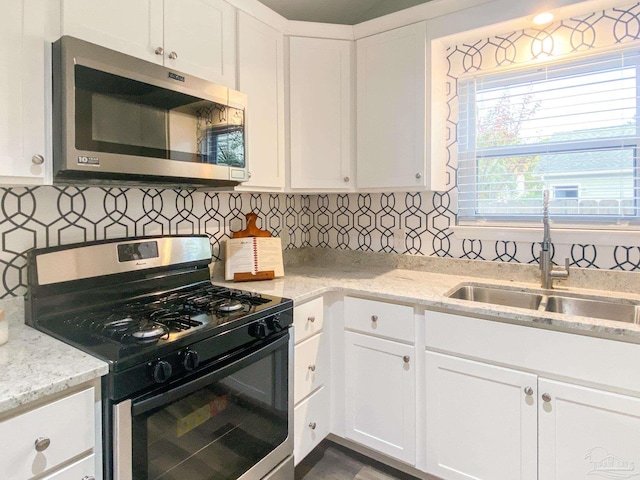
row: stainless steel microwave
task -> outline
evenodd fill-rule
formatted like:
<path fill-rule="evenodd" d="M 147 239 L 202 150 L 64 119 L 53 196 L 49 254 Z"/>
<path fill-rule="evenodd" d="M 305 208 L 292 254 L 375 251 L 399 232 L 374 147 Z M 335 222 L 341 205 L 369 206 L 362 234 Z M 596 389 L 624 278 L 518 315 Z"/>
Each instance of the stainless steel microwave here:
<path fill-rule="evenodd" d="M 104 48 L 72 37 L 64 36 L 52 45 L 53 86 L 53 165 L 54 183 L 65 184 L 71 183 L 141 185 L 151 184 L 197 186 L 234 186 L 248 178 L 245 150 L 245 122 L 246 96 L 240 92 L 149 62 Z"/>

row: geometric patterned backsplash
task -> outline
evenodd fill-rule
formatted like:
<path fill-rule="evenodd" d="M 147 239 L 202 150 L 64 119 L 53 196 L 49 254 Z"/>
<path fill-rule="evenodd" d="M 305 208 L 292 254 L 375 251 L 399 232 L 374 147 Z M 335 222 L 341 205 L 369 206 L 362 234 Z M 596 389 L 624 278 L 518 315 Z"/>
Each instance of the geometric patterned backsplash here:
<path fill-rule="evenodd" d="M 472 240 L 456 238 L 449 226 L 455 223 L 455 213 L 448 202 L 450 197 L 447 193 L 422 192 L 414 193 L 337 194 L 310 196 L 308 209 L 314 215 L 309 232 L 309 242 L 311 246 L 364 251 L 384 252 L 529 264 L 537 264 L 540 247 L 539 242 L 491 241 Z M 587 244 L 557 245 L 553 246 L 553 259 L 560 264 L 566 256 L 574 267 L 631 271 L 640 270 L 640 247 L 636 245 L 626 246 L 607 246 Z M 540 224 L 540 242 L 542 239 L 542 224 Z"/>
<path fill-rule="evenodd" d="M 210 238 L 213 257 L 219 258 L 222 240 L 229 237 L 231 232 L 244 228 L 244 214 L 253 211 L 259 215 L 258 225 L 283 238 L 285 248 L 290 249 L 308 246 L 378 252 L 386 252 L 507 262 L 537 263 L 538 243 L 468 241 L 455 238 L 448 227 L 451 213 L 441 194 L 428 192 L 420 193 L 302 195 L 201 192 L 200 191 L 126 188 L 72 187 L 30 187 L 26 188 L 0 188 L 0 231 L 2 242 L 0 253 L 0 267 L 2 274 L 0 297 L 24 295 L 26 286 L 26 251 L 34 247 L 43 247 L 95 240 L 161 234 L 207 234 Z M 565 246 L 556 246 L 555 258 L 570 256 L 573 266 L 625 270 L 640 270 L 640 246 L 607 247 L 591 245 L 571 245 L 560 251 Z"/>
<path fill-rule="evenodd" d="M 304 205 L 308 198 L 281 194 L 249 194 L 208 192 L 146 188 L 48 187 L 0 188 L 0 231 L 2 242 L 0 253 L 0 267 L 2 274 L 0 297 L 23 295 L 26 290 L 26 252 L 30 249 L 103 239 L 166 234 L 207 234 L 210 238 L 213 256 L 219 259 L 221 241 L 235 231 L 243 229 L 245 224 L 245 213 L 252 211 L 259 214 L 258 226 L 270 230 L 274 235 L 282 237 L 286 243 L 285 248 L 309 246 L 308 225 L 311 218 Z"/>
<path fill-rule="evenodd" d="M 244 214 L 253 211 L 259 215 L 258 225 L 283 238 L 285 248 L 290 249 L 308 246 L 364 251 L 397 253 L 506 262 L 537 263 L 539 243 L 501 242 L 483 242 L 457 239 L 449 228 L 451 212 L 443 201 L 443 194 L 427 192 L 419 193 L 300 195 L 203 192 L 199 191 L 127 188 L 73 187 L 30 187 L 26 188 L 0 188 L 0 233 L 2 241 L 0 252 L 0 269 L 2 273 L 0 297 L 24 295 L 26 287 L 26 253 L 29 249 L 102 239 L 164 234 L 207 234 L 210 238 L 213 256 L 219 259 L 221 242 L 234 231 L 244 228 Z M 624 270 L 640 270 L 640 246 L 609 246 L 577 245 L 556 246 L 555 258 L 571 257 L 572 266 Z"/>

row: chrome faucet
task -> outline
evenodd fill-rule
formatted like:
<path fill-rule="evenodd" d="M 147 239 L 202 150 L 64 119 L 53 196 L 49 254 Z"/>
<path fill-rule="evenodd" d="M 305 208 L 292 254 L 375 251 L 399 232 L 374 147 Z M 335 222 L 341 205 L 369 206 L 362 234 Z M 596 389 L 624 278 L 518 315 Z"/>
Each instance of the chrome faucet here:
<path fill-rule="evenodd" d="M 564 268 L 554 266 L 551 257 L 551 237 L 549 223 L 549 190 L 543 190 L 543 237 L 542 246 L 539 259 L 539 263 L 541 272 L 541 286 L 545 289 L 553 289 L 553 279 L 565 279 L 569 277 L 569 272 L 570 262 L 569 258 L 565 258 L 565 264 Z"/>

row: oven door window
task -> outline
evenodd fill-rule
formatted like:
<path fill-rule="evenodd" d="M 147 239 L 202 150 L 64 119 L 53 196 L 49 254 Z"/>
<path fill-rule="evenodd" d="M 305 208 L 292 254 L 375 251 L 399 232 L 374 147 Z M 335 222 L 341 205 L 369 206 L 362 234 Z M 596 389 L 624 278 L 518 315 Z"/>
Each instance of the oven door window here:
<path fill-rule="evenodd" d="M 288 437 L 288 386 L 287 382 L 288 348 L 284 342 L 281 347 L 247 365 L 224 372 L 224 376 L 162 406 L 137 414 L 135 401 L 132 410 L 132 444 L 133 478 L 137 480 L 148 479 L 202 480 L 209 479 L 236 479 L 265 457 Z"/>
<path fill-rule="evenodd" d="M 75 145 L 78 150 L 229 166 L 245 168 L 244 110 L 230 107 L 211 101 L 80 65 L 75 65 Z"/>

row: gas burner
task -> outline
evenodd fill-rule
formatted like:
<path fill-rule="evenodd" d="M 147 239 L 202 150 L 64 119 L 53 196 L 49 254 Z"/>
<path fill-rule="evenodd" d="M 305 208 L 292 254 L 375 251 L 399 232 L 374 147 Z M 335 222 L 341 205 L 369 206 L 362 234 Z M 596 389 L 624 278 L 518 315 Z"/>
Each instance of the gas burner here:
<path fill-rule="evenodd" d="M 142 325 L 137 329 L 128 334 L 138 343 L 154 343 L 161 338 L 169 334 L 168 326 L 158 323 L 153 322 Z"/>
<path fill-rule="evenodd" d="M 244 308 L 244 304 L 240 300 L 234 299 L 225 299 L 213 306 L 216 312 L 227 313 L 231 313 L 236 312 Z"/>

